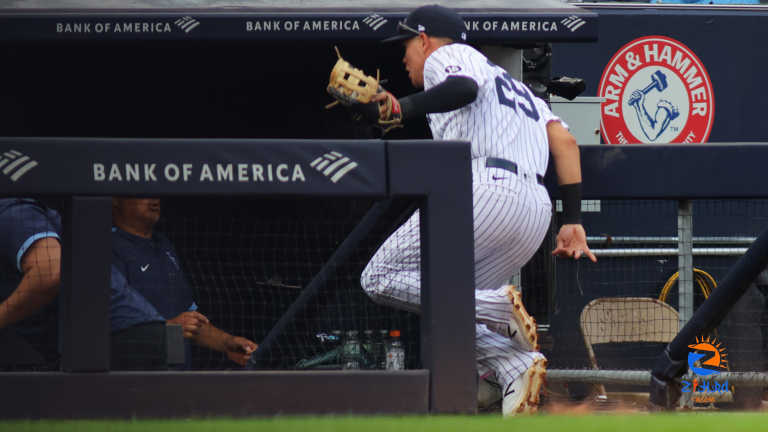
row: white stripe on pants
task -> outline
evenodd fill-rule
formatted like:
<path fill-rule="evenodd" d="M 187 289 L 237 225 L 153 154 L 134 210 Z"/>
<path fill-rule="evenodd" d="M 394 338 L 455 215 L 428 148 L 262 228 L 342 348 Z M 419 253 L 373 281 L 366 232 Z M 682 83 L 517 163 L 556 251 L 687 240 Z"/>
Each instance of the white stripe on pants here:
<path fill-rule="evenodd" d="M 551 216 L 551 203 L 545 189 L 536 183 L 518 180 L 516 176 L 499 168 L 473 173 L 475 282 L 477 358 L 480 369 L 488 368 L 496 372 L 498 381 L 507 385 L 530 367 L 534 358 L 541 355 L 522 351 L 507 336 L 507 326 L 512 308 L 505 285 L 509 277 L 527 263 L 539 247 L 548 229 Z M 378 303 L 417 313 L 420 309 L 420 236 L 419 211 L 386 240 L 363 271 L 360 282 L 367 294 Z M 501 180 L 490 180 L 496 174 Z"/>

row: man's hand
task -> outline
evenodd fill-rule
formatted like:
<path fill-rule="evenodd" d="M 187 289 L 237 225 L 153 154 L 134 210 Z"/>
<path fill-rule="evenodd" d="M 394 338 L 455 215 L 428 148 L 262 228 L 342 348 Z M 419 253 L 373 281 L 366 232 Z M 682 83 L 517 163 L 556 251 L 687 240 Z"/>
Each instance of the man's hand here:
<path fill-rule="evenodd" d="M 245 366 L 251 354 L 257 348 L 257 344 L 242 337 L 236 337 L 232 336 L 225 341 L 226 352 L 229 358 L 236 363 L 242 366 Z"/>
<path fill-rule="evenodd" d="M 256 350 L 257 344 L 249 340 L 242 337 L 235 337 L 207 322 L 206 318 L 206 323 L 202 325 L 199 334 L 192 341 L 200 346 L 226 353 L 231 360 L 242 366 L 246 364 L 252 352 Z"/>
<path fill-rule="evenodd" d="M 167 324 L 181 324 L 183 327 L 183 337 L 186 339 L 195 339 L 197 336 L 201 327 L 210 321 L 205 316 L 198 312 L 193 311 L 191 312 L 185 312 L 174 318 L 167 321 Z"/>
<path fill-rule="evenodd" d="M 376 94 L 371 101 L 379 104 L 379 112 L 381 118 L 386 118 L 388 114 L 388 106 L 387 101 L 388 97 L 392 99 L 392 104 L 394 105 L 398 103 L 394 95 L 390 94 L 386 92 L 381 92 Z"/>
<path fill-rule="evenodd" d="M 592 261 L 596 263 L 597 259 L 587 246 L 585 230 L 581 224 L 568 224 L 562 226 L 557 237 L 557 248 L 551 253 L 561 258 L 569 258 L 580 259 L 582 250 Z"/>

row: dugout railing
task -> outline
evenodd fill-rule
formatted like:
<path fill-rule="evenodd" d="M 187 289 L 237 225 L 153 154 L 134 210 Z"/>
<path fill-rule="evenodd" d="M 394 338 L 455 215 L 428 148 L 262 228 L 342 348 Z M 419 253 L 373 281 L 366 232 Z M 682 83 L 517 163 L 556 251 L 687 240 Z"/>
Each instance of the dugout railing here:
<path fill-rule="evenodd" d="M 235 416 L 347 413 L 376 414 L 476 413 L 476 381 L 473 295 L 472 218 L 470 151 L 468 143 L 423 141 L 321 141 L 2 138 L 0 148 L 24 155 L 26 163 L 37 162 L 20 175 L 0 177 L 0 197 L 63 196 L 61 315 L 61 372 L 36 373 L 12 372 L 0 374 L 0 418 L 57 418 Z M 360 198 L 378 201 L 401 197 L 418 197 L 422 230 L 421 369 L 400 371 L 345 371 L 109 372 L 111 211 L 111 196 L 194 197 L 209 196 L 305 198 Z M 347 169 L 322 170 L 316 160 L 330 154 L 330 163 L 343 160 Z"/>
<path fill-rule="evenodd" d="M 694 313 L 694 297 L 697 292 L 693 256 L 729 256 L 725 267 L 718 269 L 721 279 L 764 227 L 762 206 L 753 203 L 768 196 L 768 187 L 764 180 L 762 162 L 768 154 L 768 146 L 760 143 L 740 143 L 736 144 L 670 145 L 581 146 L 581 155 L 585 200 L 626 200 L 634 204 L 651 201 L 651 206 L 668 207 L 655 214 L 667 213 L 655 225 L 660 227 L 671 220 L 676 210 L 677 236 L 663 237 L 634 227 L 649 215 L 624 215 L 635 219 L 611 225 L 610 235 L 644 231 L 643 237 L 613 237 L 602 232 L 590 232 L 590 244 L 599 260 L 642 258 L 661 260 L 679 272 L 668 286 L 676 282 L 674 292 L 669 297 L 679 313 L 679 322 L 673 327 L 682 329 Z M 647 371 L 631 367 L 620 371 L 621 366 L 597 370 L 589 369 L 587 355 L 582 355 L 578 321 L 574 319 L 572 325 L 574 335 L 568 342 L 573 354 L 570 362 L 560 360 L 559 365 L 570 364 L 575 367 L 556 367 L 548 370 L 548 387 L 553 389 L 565 383 L 604 384 L 619 386 L 647 386 L 651 379 L 650 369 L 656 360 L 649 361 Z M 728 237 L 694 237 L 694 229 L 712 229 L 697 224 L 692 203 L 699 201 L 699 212 L 708 203 L 719 209 L 725 203 L 739 200 L 753 205 L 737 215 L 744 219 L 755 218 L 752 224 L 718 227 L 724 232 L 736 232 Z M 637 293 L 627 293 L 619 289 L 617 272 L 632 273 L 641 278 L 646 277 L 644 268 L 598 262 L 581 264 L 582 278 L 585 270 L 599 268 L 602 274 L 593 278 L 608 288 L 599 288 L 602 297 L 637 297 Z M 728 381 L 730 385 L 760 387 L 768 384 L 768 375 L 763 367 L 752 370 L 724 371 L 710 379 L 719 383 Z M 576 315 L 595 296 L 588 285 L 579 286 L 570 308 Z M 550 167 L 547 184 L 551 195 L 556 198 L 559 194 Z M 721 221 L 727 226 L 728 214 L 698 216 Z M 646 286 L 644 297 L 654 292 L 653 280 L 641 279 Z M 570 277 L 579 277 L 577 264 L 563 263 L 571 268 Z M 689 373 L 681 378 L 692 382 L 696 375 Z M 670 226 L 663 226 L 665 233 L 670 233 Z M 727 247 L 711 247 L 714 243 Z M 618 363 L 627 359 L 619 356 Z M 726 337 L 726 349 L 730 340 Z M 633 313 L 629 310 L 620 313 Z"/>
<path fill-rule="evenodd" d="M 476 377 L 472 301 L 472 245 L 470 156 L 468 144 L 422 141 L 301 141 L 0 138 L 3 151 L 15 150 L 38 164 L 13 181 L 9 176 L 0 176 L 0 196 L 50 195 L 65 197 L 62 270 L 62 373 L 0 373 L 0 383 L 6 391 L 0 398 L 0 415 L 4 418 L 54 418 L 228 416 L 340 413 L 467 413 L 476 411 Z M 110 199 L 111 195 L 140 196 L 206 196 L 355 197 L 381 201 L 397 197 L 419 197 L 422 223 L 423 282 L 421 342 L 423 369 L 403 371 L 337 372 L 109 372 L 109 311 Z M 762 179 L 763 163 L 768 155 L 768 146 L 760 144 L 704 145 L 581 146 L 584 199 L 669 200 L 759 198 L 768 196 L 768 187 Z M 359 165 L 335 182 L 311 166 L 314 160 L 333 150 Z M 611 371 L 551 368 L 549 381 L 604 383 Z M 239 181 L 237 165 L 244 165 L 261 165 L 267 174 L 270 165 L 289 181 L 281 182 L 273 170 L 272 182 Z M 636 370 L 616 372 L 613 383 L 646 384 L 650 373 Z M 109 180 L 112 164 L 140 165 L 130 181 Z M 765 382 L 765 373 L 739 373 L 722 377 L 747 380 L 755 386 Z M 202 164 L 224 169 L 222 182 L 215 167 L 211 174 L 217 181 L 199 182 Z M 552 166 L 546 175 L 549 192 L 556 200 L 558 191 Z M 290 181 L 296 164 L 300 165 L 306 182 Z M 228 164 L 233 166 L 231 181 L 225 171 Z M 185 164 L 192 170 L 185 182 Z"/>

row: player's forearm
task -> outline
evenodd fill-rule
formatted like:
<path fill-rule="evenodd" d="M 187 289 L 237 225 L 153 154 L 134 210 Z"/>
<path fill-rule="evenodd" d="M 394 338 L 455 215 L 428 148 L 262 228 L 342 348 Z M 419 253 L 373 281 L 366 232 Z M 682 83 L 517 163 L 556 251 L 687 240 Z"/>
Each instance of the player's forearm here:
<path fill-rule="evenodd" d="M 581 207 L 582 191 L 579 152 L 574 140 L 574 145 L 565 146 L 558 154 L 554 155 L 554 160 L 559 184 L 562 203 L 562 221 L 563 225 L 576 224 L 581 224 Z"/>
<path fill-rule="evenodd" d="M 579 151 L 576 147 L 575 152 L 571 151 L 566 154 L 562 154 L 554 157 L 554 160 L 558 183 L 560 185 L 567 185 L 581 182 L 581 174 L 579 160 Z"/>
<path fill-rule="evenodd" d="M 576 140 L 573 136 L 560 122 L 552 121 L 547 126 L 549 145 L 555 167 L 562 200 L 563 214 L 562 220 L 564 225 L 581 224 L 581 201 L 582 195 L 581 182 L 580 155 Z"/>
<path fill-rule="evenodd" d="M 227 351 L 226 341 L 232 337 L 231 335 L 221 330 L 209 323 L 205 323 L 201 326 L 195 341 L 197 345 L 205 347 L 209 349 L 223 352 Z"/>
<path fill-rule="evenodd" d="M 17 288 L 4 302 L 0 303 L 0 330 L 21 320 L 40 309 L 53 299 L 59 293 L 59 286 L 60 276 L 57 270 L 55 273 L 48 269 L 34 268 L 26 274 Z"/>

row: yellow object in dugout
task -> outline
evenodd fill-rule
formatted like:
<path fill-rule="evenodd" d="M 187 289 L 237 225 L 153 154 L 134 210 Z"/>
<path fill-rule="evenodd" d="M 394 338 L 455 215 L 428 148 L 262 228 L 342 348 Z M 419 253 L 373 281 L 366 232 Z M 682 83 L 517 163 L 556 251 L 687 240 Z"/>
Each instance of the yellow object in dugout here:
<path fill-rule="evenodd" d="M 711 275 L 701 270 L 693 268 L 694 278 L 701 289 L 706 300 L 715 288 L 717 288 L 717 284 Z M 670 277 L 664 286 L 660 294 L 659 299 L 665 303 L 670 290 L 674 284 L 679 278 L 679 271 Z M 714 332 L 716 338 L 718 336 L 716 328 Z M 731 369 L 726 364 L 727 370 Z"/>
<path fill-rule="evenodd" d="M 717 286 L 711 275 L 699 269 L 693 269 L 694 273 L 694 278 L 700 287 L 705 298 L 706 299 Z M 666 302 L 667 297 L 672 287 L 679 277 L 679 271 L 670 277 L 664 286 L 659 296 L 659 300 Z"/>

